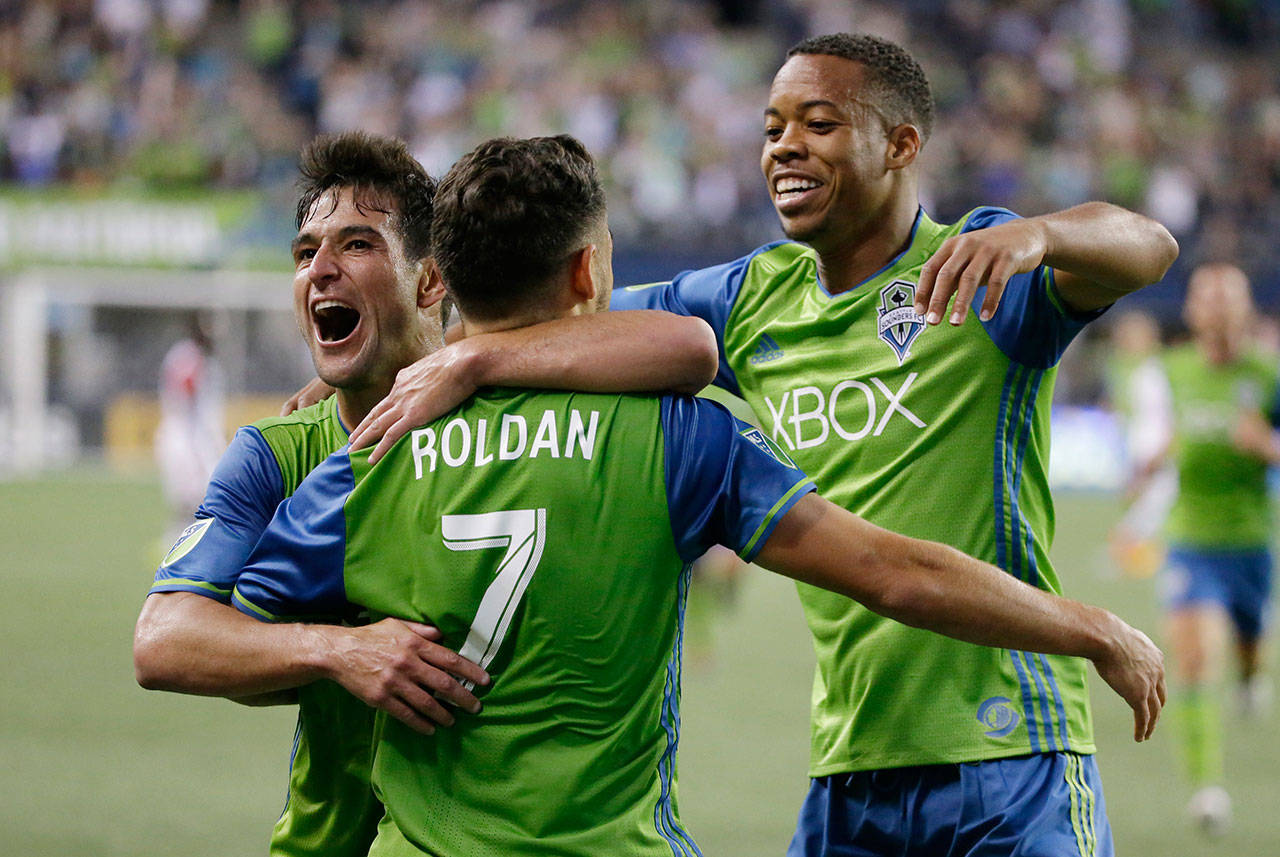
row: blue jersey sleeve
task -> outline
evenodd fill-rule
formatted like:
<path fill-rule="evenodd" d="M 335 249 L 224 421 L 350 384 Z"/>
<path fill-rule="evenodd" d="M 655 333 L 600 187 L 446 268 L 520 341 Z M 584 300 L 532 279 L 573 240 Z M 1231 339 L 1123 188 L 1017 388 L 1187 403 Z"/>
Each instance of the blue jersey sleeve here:
<path fill-rule="evenodd" d="M 665 450 L 665 479 L 672 529 L 680 556 L 692 562 L 715 543 L 734 549 L 744 560 L 751 561 L 765 543 L 778 520 L 805 494 L 816 489 L 813 483 L 765 434 L 733 417 L 723 406 L 705 399 L 689 397 L 663 397 L 662 414 Z"/>
<path fill-rule="evenodd" d="M 284 495 L 283 479 L 276 458 L 260 432 L 252 427 L 244 427 L 237 432 L 213 473 L 203 501 L 196 511 L 194 523 L 182 533 L 157 570 L 150 592 L 189 591 L 227 602 L 243 566 Z"/>
<path fill-rule="evenodd" d="M 983 325 L 991 339 L 1008 358 L 1031 368 L 1049 368 L 1057 363 L 1065 349 L 1086 324 L 1100 316 L 1106 309 L 1080 313 L 1070 310 L 1059 296 L 1051 268 L 1042 265 L 1031 272 L 1017 275 L 1009 280 L 994 317 Z M 992 207 L 977 208 L 969 217 L 961 232 L 966 233 L 1017 219 L 1017 215 L 1007 209 Z M 974 313 L 980 311 L 986 292 L 985 285 L 978 289 L 971 304 Z"/>
<path fill-rule="evenodd" d="M 348 447 L 341 448 L 305 478 L 295 493 L 280 505 L 247 562 L 234 588 L 232 604 L 243 612 L 265 621 L 322 617 L 326 619 L 353 617 L 356 611 L 346 600 L 344 575 L 346 536 L 345 503 L 354 486 Z"/>
<path fill-rule="evenodd" d="M 753 257 L 786 242 L 775 242 L 759 248 L 746 256 L 728 263 L 707 268 L 682 272 L 668 282 L 631 286 L 613 290 L 610 309 L 621 310 L 662 310 L 680 315 L 700 317 L 709 324 L 717 337 L 719 349 L 719 370 L 713 383 L 737 395 L 741 395 L 736 377 L 728 365 L 724 344 L 725 327 Z"/>

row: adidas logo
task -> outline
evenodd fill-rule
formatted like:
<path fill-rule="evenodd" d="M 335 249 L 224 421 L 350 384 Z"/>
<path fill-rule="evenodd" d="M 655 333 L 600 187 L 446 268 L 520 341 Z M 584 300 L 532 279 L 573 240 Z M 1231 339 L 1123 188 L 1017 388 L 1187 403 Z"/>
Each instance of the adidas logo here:
<path fill-rule="evenodd" d="M 784 356 L 784 352 L 772 338 L 768 334 L 761 336 L 755 351 L 749 356 L 749 362 L 754 365 L 765 363 L 778 359 Z"/>

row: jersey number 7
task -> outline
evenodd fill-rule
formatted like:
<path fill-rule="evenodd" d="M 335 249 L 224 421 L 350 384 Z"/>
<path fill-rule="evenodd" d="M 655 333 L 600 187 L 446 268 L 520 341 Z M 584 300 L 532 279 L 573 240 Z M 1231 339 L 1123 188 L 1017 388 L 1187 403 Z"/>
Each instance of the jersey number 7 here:
<path fill-rule="evenodd" d="M 498 566 L 495 578 L 485 591 L 474 620 L 459 654 L 486 670 L 501 646 L 513 617 L 542 557 L 546 532 L 546 508 L 442 516 L 442 535 L 445 546 L 452 551 L 463 551 L 504 548 L 506 552 Z M 466 680 L 463 684 L 470 691 L 474 683 Z"/>

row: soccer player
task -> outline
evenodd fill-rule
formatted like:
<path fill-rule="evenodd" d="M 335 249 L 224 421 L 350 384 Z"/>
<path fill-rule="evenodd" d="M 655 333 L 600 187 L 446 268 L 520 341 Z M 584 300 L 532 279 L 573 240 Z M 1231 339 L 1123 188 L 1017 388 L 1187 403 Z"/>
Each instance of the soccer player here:
<path fill-rule="evenodd" d="M 716 383 L 746 398 L 772 439 L 790 452 L 832 501 L 890 530 L 950 544 L 1045 590 L 1061 591 L 1049 554 L 1054 518 L 1047 480 L 1050 403 L 1057 360 L 1077 332 L 1119 297 L 1161 278 L 1177 254 L 1177 243 L 1159 223 L 1099 201 L 1025 220 L 998 208 L 978 207 L 954 224 L 937 224 L 919 207 L 919 156 L 931 130 L 934 104 L 924 72 L 905 49 L 877 37 L 841 34 L 811 38 L 795 46 L 774 79 L 764 117 L 763 173 L 788 241 L 770 244 L 726 265 L 681 274 L 669 283 L 619 292 L 616 308 L 660 308 L 705 319 L 718 335 L 721 363 Z M 941 841 L 959 855 L 984 846 L 1036 855 L 1107 854 L 1113 851 L 1096 764 L 1083 660 L 977 647 L 923 633 L 877 615 L 851 600 L 801 584 L 800 592 L 817 653 L 812 712 L 811 784 L 790 854 L 907 852 L 930 855 Z M 351 436 L 357 447 L 380 435 L 376 457 L 408 426 L 437 415 L 428 398 L 415 392 L 417 368 L 406 372 Z"/>
<path fill-rule="evenodd" d="M 338 391 L 336 396 L 285 418 L 266 419 L 239 431 L 218 466 L 194 521 L 165 558 L 137 623 L 134 649 L 137 678 L 144 687 L 225 696 L 261 703 L 297 698 L 299 722 L 287 804 L 272 836 L 272 854 L 364 855 L 382 811 L 368 783 L 374 704 L 423 732 L 454 723 L 455 714 L 441 700 L 467 712 L 479 709 L 477 699 L 458 682 L 483 683 L 485 672 L 435 644 L 439 633 L 424 625 L 389 620 L 358 627 L 311 623 L 270 628 L 248 619 L 228 605 L 236 579 L 277 505 L 325 457 L 346 442 L 347 432 L 390 388 L 397 371 L 442 344 L 438 303 L 443 291 L 429 264 L 430 216 L 434 183 L 398 141 L 352 133 L 316 139 L 302 154 L 303 189 L 297 208 L 298 234 L 293 243 L 295 313 L 319 375 Z M 484 358 L 482 369 L 493 383 L 591 386 L 594 378 L 606 389 L 696 389 L 710 380 L 715 364 L 714 341 L 697 320 L 674 333 L 666 323 L 651 331 L 654 312 L 603 318 L 586 327 L 569 321 L 476 339 L 471 352 Z"/>
<path fill-rule="evenodd" d="M 1046 593 L 951 549 L 890 534 L 811 493 L 814 486 L 770 439 L 706 399 L 538 392 L 493 387 L 402 440 L 374 467 L 367 451 L 341 450 L 313 472 L 277 512 L 235 588 L 235 605 L 263 619 L 360 609 L 439 625 L 445 640 L 494 675 L 481 714 L 426 737 L 383 718 L 373 780 L 388 809 L 371 854 L 693 855 L 700 853 L 680 820 L 675 792 L 682 613 L 691 562 L 717 541 L 779 572 L 856 597 L 878 612 L 977 642 L 1091 655 L 1134 708 L 1139 738 L 1149 734 L 1163 694 L 1159 654 L 1145 637 L 1106 612 Z M 591 159 L 578 141 L 563 137 L 488 141 L 460 160 L 440 183 L 432 233 L 434 252 L 467 334 L 506 330 L 605 307 L 611 286 L 610 245 L 603 194 Z"/>
<path fill-rule="evenodd" d="M 1280 424 L 1280 394 L 1275 360 L 1261 353 L 1253 341 L 1254 312 L 1247 278 L 1237 267 L 1225 263 L 1199 266 L 1189 280 L 1184 316 L 1193 341 L 1169 351 L 1163 361 L 1170 396 L 1173 432 L 1172 459 L 1177 475 L 1177 493 L 1165 529 L 1170 548 L 1161 583 L 1168 613 L 1168 633 L 1179 694 L 1178 719 L 1184 760 L 1194 791 L 1187 808 L 1191 818 L 1209 834 L 1222 833 L 1230 823 L 1231 803 L 1225 788 L 1217 684 L 1228 633 L 1234 636 L 1242 700 L 1247 711 L 1261 705 L 1267 692 L 1261 661 L 1271 596 L 1271 509 L 1266 482 L 1267 465 L 1280 462 L 1280 450 L 1271 427 Z"/>

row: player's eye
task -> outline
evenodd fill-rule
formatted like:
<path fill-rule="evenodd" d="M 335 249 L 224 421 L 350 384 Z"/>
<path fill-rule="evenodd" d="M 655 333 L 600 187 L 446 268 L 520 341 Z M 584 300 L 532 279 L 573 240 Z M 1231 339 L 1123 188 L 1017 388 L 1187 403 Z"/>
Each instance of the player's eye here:
<path fill-rule="evenodd" d="M 837 127 L 837 123 L 825 120 L 813 120 L 808 123 L 809 129 L 817 133 L 822 134 L 828 133 Z"/>
<path fill-rule="evenodd" d="M 347 250 L 365 250 L 370 248 L 371 244 L 367 241 L 363 239 L 354 239 L 347 244 Z"/>
<path fill-rule="evenodd" d="M 770 140 L 776 140 L 781 137 L 783 130 L 780 126 L 766 126 L 764 133 L 765 137 Z"/>
<path fill-rule="evenodd" d="M 295 252 L 295 258 L 297 262 L 308 261 L 314 257 L 316 252 L 315 248 L 302 248 Z"/>

